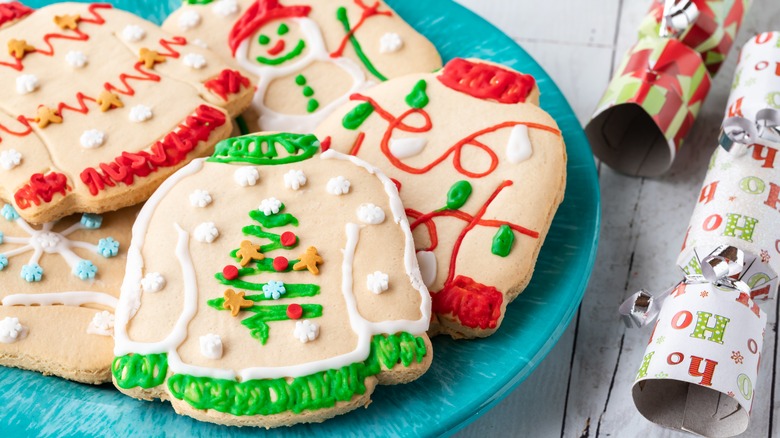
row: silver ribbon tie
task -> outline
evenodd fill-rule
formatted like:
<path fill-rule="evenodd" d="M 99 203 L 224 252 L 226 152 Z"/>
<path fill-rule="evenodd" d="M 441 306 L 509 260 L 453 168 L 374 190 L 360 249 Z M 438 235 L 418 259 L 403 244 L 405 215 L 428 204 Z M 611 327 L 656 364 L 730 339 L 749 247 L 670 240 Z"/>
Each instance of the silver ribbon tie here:
<path fill-rule="evenodd" d="M 688 30 L 695 22 L 699 16 L 699 10 L 695 3 L 691 0 L 666 0 L 664 6 L 663 15 L 659 31 L 661 38 L 667 38 L 671 37 L 678 38 Z"/>
<path fill-rule="evenodd" d="M 745 154 L 748 146 L 756 142 L 761 139 L 771 142 L 776 142 L 780 141 L 780 110 L 772 108 L 765 108 L 756 112 L 755 122 L 742 117 L 730 117 L 724 120 L 719 138 L 719 142 L 720 146 L 733 155 L 738 156 Z"/>
<path fill-rule="evenodd" d="M 653 322 L 658 316 L 664 301 L 681 283 L 694 284 L 711 283 L 720 288 L 732 291 L 750 293 L 750 288 L 747 283 L 736 278 L 744 269 L 745 256 L 743 251 L 735 247 L 727 245 L 721 245 L 709 255 L 700 261 L 701 274 L 688 274 L 677 284 L 658 295 L 654 296 L 644 289 L 635 293 L 622 303 L 618 311 L 627 327 L 643 327 Z"/>

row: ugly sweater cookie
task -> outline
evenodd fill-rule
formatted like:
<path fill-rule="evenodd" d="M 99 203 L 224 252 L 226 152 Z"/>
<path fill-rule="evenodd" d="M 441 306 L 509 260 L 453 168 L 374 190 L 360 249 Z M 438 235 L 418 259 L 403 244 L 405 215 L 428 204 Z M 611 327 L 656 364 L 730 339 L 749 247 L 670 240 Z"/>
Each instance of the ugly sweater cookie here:
<path fill-rule="evenodd" d="M 539 251 L 564 192 L 566 156 L 562 135 L 553 119 L 538 107 L 539 91 L 532 77 L 495 64 L 475 60 L 453 59 L 440 72 L 406 76 L 386 82 L 364 93 L 352 94 L 349 103 L 338 110 L 317 129 L 317 135 L 325 141 L 332 140 L 333 148 L 377 165 L 397 183 L 414 235 L 422 277 L 432 294 L 435 319 L 431 333 L 445 332 L 455 337 L 481 337 L 491 335 L 501 324 L 507 306 L 529 283 Z"/>
<path fill-rule="evenodd" d="M 211 52 L 182 37 L 166 34 L 156 25 L 105 4 L 60 3 L 34 11 L 16 2 L 0 3 L 0 46 L 5 49 L 0 58 L 0 132 L 0 197 L 13 205 L 20 216 L 33 223 L 51 222 L 74 212 L 102 213 L 143 202 L 163 180 L 194 157 L 211 154 L 214 144 L 228 136 L 231 130 L 231 116 L 239 113 L 249 105 L 254 89 L 252 81 Z"/>
<path fill-rule="evenodd" d="M 414 30 L 383 2 L 374 0 L 200 0 L 186 2 L 167 19 L 163 26 L 169 32 L 195 38 L 227 60 L 253 74 L 259 81 L 252 108 L 242 118 L 249 132 L 257 130 L 308 133 L 353 93 L 364 89 L 373 84 L 414 72 L 431 72 L 441 67 L 441 59 L 433 45 Z"/>
<path fill-rule="evenodd" d="M 417 267 L 412 236 L 395 184 L 382 173 L 361 160 L 331 150 L 320 154 L 320 142 L 311 134 L 261 134 L 229 139 L 218 144 L 213 158 L 193 161 L 166 181 L 145 204 L 135 225 L 116 321 L 114 383 L 123 392 L 136 398 L 169 400 L 177 412 L 204 421 L 229 425 L 272 427 L 323 420 L 369 404 L 375 385 L 410 382 L 423 374 L 431 364 L 432 350 L 426 333 L 430 320 L 430 299 Z M 145 280 L 156 272 L 165 280 L 165 289 L 148 288 Z"/>

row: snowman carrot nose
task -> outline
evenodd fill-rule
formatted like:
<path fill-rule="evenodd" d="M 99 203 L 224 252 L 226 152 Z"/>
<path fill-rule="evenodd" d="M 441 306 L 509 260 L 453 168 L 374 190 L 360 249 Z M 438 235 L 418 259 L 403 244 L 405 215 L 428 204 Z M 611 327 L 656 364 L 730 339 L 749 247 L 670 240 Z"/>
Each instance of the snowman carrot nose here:
<path fill-rule="evenodd" d="M 285 40 L 280 39 L 274 46 L 267 51 L 268 54 L 274 56 L 278 55 L 280 53 L 284 50 L 285 46 Z"/>

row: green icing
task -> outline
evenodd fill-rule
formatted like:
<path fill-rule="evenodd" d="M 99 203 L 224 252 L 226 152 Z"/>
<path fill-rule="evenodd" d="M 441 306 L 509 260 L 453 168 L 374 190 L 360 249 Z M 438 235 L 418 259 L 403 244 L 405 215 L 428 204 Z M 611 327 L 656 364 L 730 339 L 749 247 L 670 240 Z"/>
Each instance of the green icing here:
<path fill-rule="evenodd" d="M 452 185 L 448 192 L 447 197 L 446 208 L 452 210 L 456 210 L 462 207 L 468 200 L 472 193 L 472 186 L 468 181 L 462 180 Z"/>
<path fill-rule="evenodd" d="M 299 40 L 295 48 L 285 55 L 277 58 L 268 58 L 260 56 L 256 58 L 257 62 L 262 64 L 274 66 L 279 65 L 296 57 L 300 55 L 304 50 L 306 45 L 304 40 Z"/>
<path fill-rule="evenodd" d="M 291 319 L 286 314 L 288 305 L 277 305 L 275 306 L 254 306 L 248 309 L 251 312 L 255 312 L 256 314 L 241 321 L 241 324 L 248 328 L 252 337 L 259 340 L 263 346 L 266 344 L 269 336 L 269 327 L 267 322 L 274 321 L 283 321 Z M 322 306 L 317 304 L 301 304 L 303 311 L 301 318 L 306 319 L 317 318 L 322 316 Z"/>
<path fill-rule="evenodd" d="M 285 164 L 303 161 L 313 156 L 319 150 L 319 140 L 312 134 L 274 133 L 276 134 L 252 135 L 232 138 L 221 141 L 216 145 L 214 154 L 207 161 L 225 163 L 248 163 L 258 165 L 268 165 Z M 282 158 L 278 158 L 278 149 L 280 145 L 289 155 Z"/>
<path fill-rule="evenodd" d="M 304 86 L 302 92 L 305 97 L 309 97 L 313 96 L 314 92 L 314 90 L 309 86 Z"/>
<path fill-rule="evenodd" d="M 167 362 L 167 354 L 156 354 L 145 355 L 137 354 L 131 354 L 115 357 L 112 363 L 111 370 L 116 383 L 120 388 L 127 389 L 138 387 L 148 389 L 159 385 L 164 382 L 167 372 L 168 367 Z"/>
<path fill-rule="evenodd" d="M 242 135 L 246 135 L 250 133 L 250 131 L 247 123 L 242 114 L 234 118 L 239 129 L 240 134 Z"/>
<path fill-rule="evenodd" d="M 312 284 L 289 284 L 285 283 L 285 287 L 286 293 L 281 297 L 285 299 L 289 298 L 312 297 L 318 295 L 320 291 L 320 286 Z M 219 273 L 214 276 L 220 283 L 242 289 L 256 291 L 261 291 L 263 286 L 267 283 L 254 283 L 238 280 L 226 280 L 222 274 Z M 222 307 L 225 298 L 216 298 L 211 300 L 207 301 L 208 305 L 218 310 L 227 310 Z M 267 298 L 263 295 L 249 295 L 244 298 L 257 302 L 260 301 L 274 301 L 270 298 Z"/>
<path fill-rule="evenodd" d="M 287 412 L 298 414 L 304 411 L 331 408 L 338 402 L 345 402 L 366 392 L 365 380 L 380 373 L 383 368 L 390 369 L 398 365 L 408 367 L 415 363 L 421 363 L 427 352 L 424 339 L 405 332 L 392 335 L 373 336 L 369 356 L 364 362 L 358 362 L 339 368 L 290 379 L 283 378 L 275 379 L 250 380 L 242 382 L 231 380 L 176 374 L 168 379 L 168 387 L 173 397 L 186 402 L 196 409 L 211 409 L 236 416 L 271 415 Z"/>
<path fill-rule="evenodd" d="M 207 5 L 213 2 L 215 0 L 183 0 L 183 3 L 190 5 Z"/>
<path fill-rule="evenodd" d="M 301 74 L 300 74 L 296 76 L 295 81 L 297 85 L 302 86 L 306 84 L 307 82 L 306 77 Z"/>
<path fill-rule="evenodd" d="M 376 69 L 363 51 L 361 46 L 354 34 L 351 34 L 349 39 L 358 57 L 368 71 L 377 78 L 382 81 L 386 81 L 388 79 Z M 352 31 L 347 14 L 346 8 L 342 7 L 338 7 L 336 15 L 338 21 L 341 22 L 348 35 Z"/>
<path fill-rule="evenodd" d="M 261 34 L 258 38 L 258 43 L 262 45 L 266 45 L 270 42 L 270 38 L 268 36 Z"/>
<path fill-rule="evenodd" d="M 343 127 L 350 130 L 355 130 L 361 126 L 370 115 L 374 112 L 374 108 L 372 104 L 368 102 L 362 102 L 345 115 L 342 121 Z"/>
<path fill-rule="evenodd" d="M 315 99 L 309 99 L 308 103 L 307 104 L 307 112 L 312 113 L 317 110 L 319 106 L 319 102 Z"/>
<path fill-rule="evenodd" d="M 505 224 L 500 226 L 493 238 L 492 248 L 491 249 L 492 253 L 498 256 L 504 257 L 508 256 L 511 251 L 514 240 L 515 239 L 514 232 L 509 225 Z"/>
<path fill-rule="evenodd" d="M 289 28 L 285 23 L 281 23 L 278 28 L 277 33 L 280 36 L 287 34 L 289 32 Z"/>
<path fill-rule="evenodd" d="M 422 109 L 429 103 L 429 99 L 426 92 L 427 84 L 425 80 L 419 80 L 415 85 L 412 90 L 405 98 L 406 103 L 411 107 L 417 109 Z"/>

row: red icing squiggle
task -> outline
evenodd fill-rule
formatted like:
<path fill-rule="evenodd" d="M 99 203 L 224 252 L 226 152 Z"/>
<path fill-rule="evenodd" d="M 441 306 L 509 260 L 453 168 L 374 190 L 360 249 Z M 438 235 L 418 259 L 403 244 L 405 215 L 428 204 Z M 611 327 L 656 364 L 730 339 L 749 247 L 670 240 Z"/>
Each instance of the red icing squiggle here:
<path fill-rule="evenodd" d="M 165 52 L 161 51 L 158 54 L 165 57 L 170 57 L 175 59 L 179 58 L 180 54 L 177 50 L 173 49 L 172 45 L 183 46 L 187 44 L 186 38 L 179 36 L 174 36 L 171 40 L 167 40 L 164 38 L 159 39 L 159 44 L 166 50 Z"/>
<path fill-rule="evenodd" d="M 500 103 L 513 104 L 524 102 L 535 87 L 535 79 L 531 76 L 505 69 L 495 65 L 473 62 L 459 58 L 455 58 L 446 64 L 441 74 L 436 77 L 444 85 L 454 90 L 465 93 L 476 98 L 486 100 L 492 100 Z"/>
<path fill-rule="evenodd" d="M 225 69 L 219 75 L 205 82 L 204 85 L 209 91 L 219 96 L 226 101 L 228 100 L 228 95 L 238 93 L 243 88 L 250 86 L 250 80 L 242 75 L 241 73 L 235 70 Z"/>
<path fill-rule="evenodd" d="M 34 9 L 28 7 L 18 2 L 0 3 L 0 27 L 10 22 L 23 18 L 32 13 Z"/>
<path fill-rule="evenodd" d="M 38 173 L 31 176 L 29 182 L 15 193 L 14 198 L 16 205 L 23 210 L 32 206 L 33 204 L 37 206 L 43 203 L 50 203 L 56 193 L 64 196 L 72 189 L 67 183 L 67 178 L 64 174 L 56 172 L 51 172 L 45 175 Z"/>
<path fill-rule="evenodd" d="M 102 163 L 96 167 L 89 167 L 81 172 L 80 179 L 89 189 L 90 193 L 94 196 L 108 187 L 113 187 L 120 183 L 132 185 L 136 177 L 144 178 L 160 168 L 171 167 L 177 165 L 186 159 L 187 155 L 194 150 L 199 142 L 207 141 L 213 131 L 226 123 L 226 117 L 224 113 L 216 108 L 201 104 L 183 123 L 152 146 L 149 151 L 141 151 L 136 153 L 124 152 L 109 163 Z"/>
<path fill-rule="evenodd" d="M 14 136 L 23 137 L 30 134 L 32 132 L 32 128 L 27 120 L 24 116 L 20 116 L 16 119 L 26 128 L 20 131 L 15 131 L 7 127 L 0 123 L 0 130 Z M 2 137 L 0 137 L 0 142 L 2 142 Z"/>
<path fill-rule="evenodd" d="M 145 63 L 141 62 L 137 62 L 134 67 L 135 70 L 141 74 L 141 76 L 132 75 L 124 73 L 120 74 L 119 80 L 124 88 L 119 88 L 107 81 L 104 85 L 104 89 L 110 92 L 114 92 L 125 95 L 131 96 L 135 95 L 135 91 L 129 83 L 128 80 L 160 82 L 161 78 L 160 76 L 149 71 L 145 71 L 142 67 Z"/>
<path fill-rule="evenodd" d="M 362 10 L 361 17 L 354 27 L 351 28 L 347 34 L 343 37 L 341 42 L 336 50 L 330 54 L 330 58 L 337 58 L 343 56 L 343 53 L 349 40 L 355 33 L 366 21 L 369 18 L 376 15 L 392 16 L 392 12 L 388 10 L 386 11 L 378 11 L 379 7 L 383 5 L 378 1 L 372 6 L 368 6 L 361 0 L 353 0 Z"/>
<path fill-rule="evenodd" d="M 258 0 L 248 7 L 245 13 L 239 18 L 230 31 L 228 38 L 228 44 L 234 57 L 240 44 L 255 33 L 265 24 L 274 20 L 286 18 L 303 17 L 307 17 L 311 11 L 311 7 L 303 5 L 284 6 L 279 4 L 279 0 Z"/>

